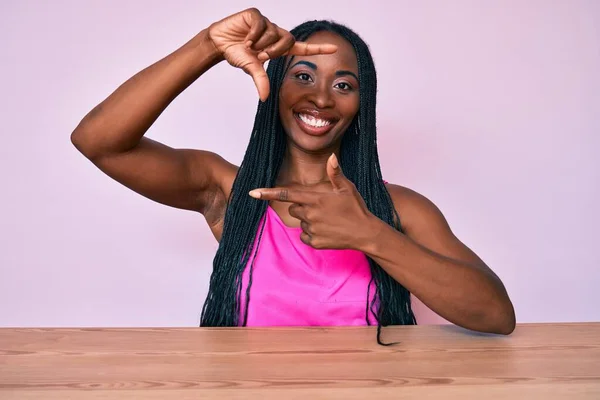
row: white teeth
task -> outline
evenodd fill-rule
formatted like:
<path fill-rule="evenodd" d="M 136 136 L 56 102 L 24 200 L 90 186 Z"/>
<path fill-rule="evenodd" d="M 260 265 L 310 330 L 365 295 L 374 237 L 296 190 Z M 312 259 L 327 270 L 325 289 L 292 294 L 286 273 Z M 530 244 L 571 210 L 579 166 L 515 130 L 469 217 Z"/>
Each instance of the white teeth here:
<path fill-rule="evenodd" d="M 304 114 L 298 114 L 300 119 L 305 123 L 311 126 L 316 127 L 323 127 L 331 124 L 331 122 L 330 121 L 318 119 L 312 116 Z"/>

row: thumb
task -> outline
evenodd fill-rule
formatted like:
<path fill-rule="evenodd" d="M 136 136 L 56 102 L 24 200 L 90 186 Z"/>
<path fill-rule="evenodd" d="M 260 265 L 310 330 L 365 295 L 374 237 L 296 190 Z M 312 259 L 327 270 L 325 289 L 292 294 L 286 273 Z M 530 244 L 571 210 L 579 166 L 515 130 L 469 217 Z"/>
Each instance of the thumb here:
<path fill-rule="evenodd" d="M 335 190 L 339 190 L 345 188 L 347 183 L 350 181 L 344 175 L 336 155 L 333 153 L 329 158 L 327 164 L 327 174 Z"/>
<path fill-rule="evenodd" d="M 241 68 L 251 76 L 254 82 L 259 94 L 260 100 L 264 102 L 268 98 L 270 89 L 269 80 L 268 76 L 262 64 L 258 62 L 250 62 Z"/>

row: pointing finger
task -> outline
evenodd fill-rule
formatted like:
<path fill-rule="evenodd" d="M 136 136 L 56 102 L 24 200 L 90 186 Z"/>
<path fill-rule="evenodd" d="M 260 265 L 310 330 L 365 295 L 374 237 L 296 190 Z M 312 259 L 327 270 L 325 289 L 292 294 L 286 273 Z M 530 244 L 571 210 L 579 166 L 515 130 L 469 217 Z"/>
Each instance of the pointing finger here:
<path fill-rule="evenodd" d="M 287 202 L 301 204 L 309 204 L 313 203 L 318 193 L 284 188 L 262 188 L 250 191 L 249 195 L 254 198 L 262 200 L 275 201 Z"/>
<path fill-rule="evenodd" d="M 311 55 L 328 54 L 334 54 L 337 50 L 337 46 L 332 44 L 311 44 L 304 42 L 295 42 L 293 47 L 287 52 L 288 55 L 307 56 Z"/>

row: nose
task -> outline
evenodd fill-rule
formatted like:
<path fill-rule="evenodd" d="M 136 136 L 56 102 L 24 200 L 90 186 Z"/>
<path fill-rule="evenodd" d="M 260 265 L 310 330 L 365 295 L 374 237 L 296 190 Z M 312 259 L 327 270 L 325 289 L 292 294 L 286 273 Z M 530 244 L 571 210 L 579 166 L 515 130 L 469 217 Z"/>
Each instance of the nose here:
<path fill-rule="evenodd" d="M 327 83 L 323 82 L 319 84 L 314 86 L 312 91 L 309 94 L 309 100 L 318 108 L 322 109 L 329 108 L 333 108 L 335 105 L 335 100 L 333 96 L 332 90 Z"/>

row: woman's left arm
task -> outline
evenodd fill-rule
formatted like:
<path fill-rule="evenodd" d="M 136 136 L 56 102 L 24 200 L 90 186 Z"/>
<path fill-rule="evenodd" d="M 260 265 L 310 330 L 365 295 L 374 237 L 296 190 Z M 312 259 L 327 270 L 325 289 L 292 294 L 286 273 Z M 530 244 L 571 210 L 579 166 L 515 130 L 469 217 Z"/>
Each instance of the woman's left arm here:
<path fill-rule="evenodd" d="M 450 322 L 472 330 L 505 334 L 511 333 L 515 326 L 514 309 L 502 282 L 479 257 L 455 237 L 442 214 L 435 205 L 424 197 L 409 189 L 394 185 L 386 185 L 400 217 L 403 233 L 394 229 L 371 213 L 353 183 L 346 178 L 340 167 L 336 156 L 332 154 L 327 164 L 327 173 L 332 184 L 332 191 L 327 193 L 285 188 L 259 188 L 251 191 L 249 196 L 266 201 L 278 201 L 291 203 L 289 210 L 291 216 L 301 221 L 302 232 L 300 238 L 304 243 L 317 249 L 353 249 L 361 251 L 373 259 L 395 279 L 431 309 Z"/>
<path fill-rule="evenodd" d="M 359 249 L 378 263 L 389 274 L 431 309 L 450 322 L 469 329 L 478 331 L 503 334 L 509 334 L 515 329 L 515 316 L 513 306 L 502 282 L 492 270 L 472 251 L 454 235 L 442 213 L 433 203 L 423 196 L 407 188 L 388 184 L 388 189 L 400 218 L 404 234 L 397 231 L 376 217 L 371 218 L 370 226 L 366 227 L 372 233 L 373 240 L 364 241 Z"/>

